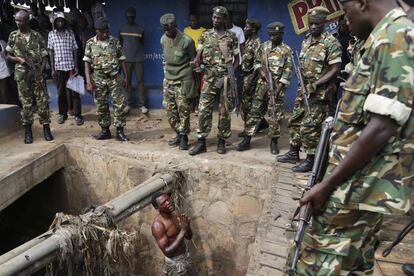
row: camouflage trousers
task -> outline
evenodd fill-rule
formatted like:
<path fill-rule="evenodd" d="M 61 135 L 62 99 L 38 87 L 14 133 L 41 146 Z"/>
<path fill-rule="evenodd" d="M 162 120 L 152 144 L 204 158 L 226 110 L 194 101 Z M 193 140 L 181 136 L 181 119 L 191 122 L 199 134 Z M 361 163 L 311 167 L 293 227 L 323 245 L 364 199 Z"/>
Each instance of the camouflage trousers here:
<path fill-rule="evenodd" d="M 22 105 L 21 112 L 21 120 L 23 125 L 29 125 L 33 124 L 33 118 L 34 108 L 33 103 L 36 103 L 37 112 L 39 117 L 40 124 L 50 124 L 49 97 L 46 87 L 44 82 L 41 84 L 32 79 L 29 82 L 26 78 L 26 74 L 21 72 L 15 71 L 15 78 L 17 85 L 19 95 L 19 99 Z"/>
<path fill-rule="evenodd" d="M 231 116 L 230 112 L 233 107 L 232 98 L 230 94 L 230 91 L 226 98 L 224 94 L 224 89 L 223 85 L 220 85 L 220 80 L 218 77 L 212 76 L 205 74 L 203 79 L 204 83 L 200 96 L 199 107 L 198 121 L 197 136 L 199 138 L 203 138 L 207 137 L 212 127 L 212 119 L 214 103 L 216 98 L 219 97 L 219 107 L 218 138 L 223 139 L 228 139 L 231 135 Z M 230 90 L 229 83 L 227 89 Z"/>
<path fill-rule="evenodd" d="M 96 72 L 93 73 L 92 78 L 95 88 L 94 95 L 94 99 L 97 110 L 99 125 L 104 128 L 111 126 L 111 120 L 108 100 L 108 96 L 111 95 L 112 99 L 113 110 L 114 124 L 115 127 L 124 127 L 126 123 L 124 109 L 126 105 L 125 94 L 123 89 L 121 77 L 118 75 L 110 77 L 100 75 Z"/>
<path fill-rule="evenodd" d="M 308 229 L 304 237 L 302 250 L 300 259 L 297 266 L 297 275 L 368 275 L 373 273 L 374 255 L 378 242 L 377 235 L 382 224 L 383 214 L 366 211 L 341 209 L 329 206 L 321 214 L 314 217 L 312 223 L 312 229 Z M 290 258 L 293 254 L 293 246 L 289 254 Z M 288 265 L 291 259 L 288 258 Z"/>
<path fill-rule="evenodd" d="M 164 79 L 163 86 L 163 105 L 166 110 L 168 121 L 172 129 L 178 134 L 187 135 L 190 131 L 190 117 L 191 99 L 187 99 L 186 95 L 187 95 L 183 88 L 182 81 L 176 81 L 168 80 Z"/>
<path fill-rule="evenodd" d="M 310 114 L 306 113 L 305 105 L 302 99 L 297 97 L 295 100 L 293 112 L 292 116 L 288 123 L 288 127 L 291 138 L 290 141 L 290 145 L 299 147 L 303 146 L 305 150 L 306 154 L 314 155 L 319 141 L 322 125 L 328 114 L 329 108 L 329 104 L 321 102 L 310 102 Z"/>
<path fill-rule="evenodd" d="M 263 84 L 258 84 L 257 90 L 253 98 L 252 107 L 248 115 L 247 120 L 245 124 L 245 132 L 248 136 L 252 136 L 256 134 L 258 128 L 261 121 L 265 116 L 267 111 L 267 120 L 269 124 L 268 133 L 269 138 L 280 138 L 280 124 L 283 117 L 283 99 L 281 98 L 276 99 L 275 102 L 274 115 L 271 100 L 270 102 L 269 96 L 266 90 L 266 84 L 262 83 Z"/>
<path fill-rule="evenodd" d="M 253 73 L 249 73 L 251 74 L 246 74 L 243 78 L 243 88 L 242 99 L 241 112 L 243 121 L 247 122 L 248 114 L 249 114 L 252 107 L 253 101 L 253 97 L 254 97 L 257 84 L 257 79 L 253 79 L 252 77 Z"/>

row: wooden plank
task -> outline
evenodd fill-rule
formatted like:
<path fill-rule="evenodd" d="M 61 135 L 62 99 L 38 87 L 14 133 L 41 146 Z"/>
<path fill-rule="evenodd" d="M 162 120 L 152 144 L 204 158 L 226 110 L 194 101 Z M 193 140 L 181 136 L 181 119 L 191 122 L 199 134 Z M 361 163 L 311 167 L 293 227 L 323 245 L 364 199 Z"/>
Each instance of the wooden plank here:
<path fill-rule="evenodd" d="M 286 258 L 287 258 L 288 254 L 288 252 L 286 246 L 287 245 L 282 245 L 274 243 L 270 243 L 268 242 L 266 243 L 262 243 L 260 247 L 260 251 L 261 253 L 265 253 L 281 257 Z"/>
<path fill-rule="evenodd" d="M 261 254 L 259 262 L 261 266 L 266 266 L 275 269 L 283 271 L 284 268 L 286 263 L 286 259 L 281 257 L 280 257 L 265 253 L 264 253 L 262 254 Z"/>
<path fill-rule="evenodd" d="M 375 272 L 374 275 L 394 276 L 400 276 L 405 275 L 403 271 L 402 270 L 402 265 L 400 264 L 396 264 L 387 262 L 377 261 L 376 266 L 378 267 L 374 268 Z"/>
<path fill-rule="evenodd" d="M 390 263 L 400 264 L 411 263 L 413 262 L 414 250 L 414 244 L 402 243 L 398 244 L 393 250 L 387 257 L 383 257 L 382 254 L 383 250 L 389 246 L 391 242 L 382 242 L 377 250 L 376 249 L 375 255 L 375 259 L 379 261 Z"/>

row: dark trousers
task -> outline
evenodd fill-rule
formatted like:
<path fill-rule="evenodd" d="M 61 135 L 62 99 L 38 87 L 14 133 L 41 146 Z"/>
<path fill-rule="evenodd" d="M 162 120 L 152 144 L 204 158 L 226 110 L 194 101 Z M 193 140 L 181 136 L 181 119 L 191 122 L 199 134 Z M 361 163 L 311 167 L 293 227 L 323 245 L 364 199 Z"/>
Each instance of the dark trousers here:
<path fill-rule="evenodd" d="M 58 71 L 57 69 L 56 74 L 56 78 L 58 98 L 58 102 L 59 114 L 65 116 L 67 116 L 68 111 L 68 107 L 70 99 L 72 99 L 73 103 L 74 114 L 77 118 L 77 116 L 81 116 L 81 102 L 80 95 L 77 93 L 70 90 L 66 88 L 66 84 L 68 80 L 70 75 L 70 71 Z"/>
<path fill-rule="evenodd" d="M 137 81 L 138 99 L 138 107 L 141 107 L 145 105 L 146 96 L 145 94 L 144 79 L 143 62 L 126 62 L 126 67 L 128 80 L 129 82 L 127 90 L 127 101 L 129 106 L 133 105 L 132 104 L 132 97 L 133 99 L 132 90 L 132 72 L 135 71 Z"/>
<path fill-rule="evenodd" d="M 12 76 L 2 79 L 0 79 L 0 104 L 9 104 L 21 106 L 21 105 L 18 99 L 18 96 L 16 84 Z"/>

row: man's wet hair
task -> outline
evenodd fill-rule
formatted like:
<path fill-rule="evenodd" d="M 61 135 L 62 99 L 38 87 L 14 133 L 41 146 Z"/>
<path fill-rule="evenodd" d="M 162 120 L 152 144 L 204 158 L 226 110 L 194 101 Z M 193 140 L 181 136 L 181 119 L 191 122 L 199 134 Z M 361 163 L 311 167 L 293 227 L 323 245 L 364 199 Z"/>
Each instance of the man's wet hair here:
<path fill-rule="evenodd" d="M 151 202 L 154 208 L 157 209 L 158 209 L 157 198 L 158 198 L 163 195 L 167 195 L 166 193 L 158 191 L 159 192 L 154 193 L 151 198 Z"/>

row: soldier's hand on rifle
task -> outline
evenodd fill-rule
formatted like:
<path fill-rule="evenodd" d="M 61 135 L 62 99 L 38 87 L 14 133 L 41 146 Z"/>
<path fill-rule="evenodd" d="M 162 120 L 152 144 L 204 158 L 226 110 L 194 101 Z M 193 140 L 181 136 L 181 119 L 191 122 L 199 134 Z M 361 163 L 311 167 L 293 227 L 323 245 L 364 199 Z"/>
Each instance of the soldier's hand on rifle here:
<path fill-rule="evenodd" d="M 300 205 L 302 206 L 308 203 L 311 203 L 312 205 L 313 212 L 314 214 L 319 212 L 329 197 L 331 193 L 331 190 L 327 187 L 329 187 L 328 183 L 325 181 L 323 181 L 315 185 L 307 192 L 305 194 L 300 201 Z"/>
<path fill-rule="evenodd" d="M 316 91 L 318 86 L 319 86 L 319 84 L 316 80 L 316 82 L 314 82 L 311 84 L 312 90 L 308 92 L 315 91 Z"/>
<path fill-rule="evenodd" d="M 91 82 L 87 82 L 86 87 L 87 91 L 91 93 L 93 92 L 94 88 L 93 84 Z"/>
<path fill-rule="evenodd" d="M 26 63 L 26 60 L 24 58 L 20 57 L 16 57 L 18 63 L 22 65 Z"/>
<path fill-rule="evenodd" d="M 198 57 L 194 58 L 194 60 L 190 62 L 190 64 L 194 64 L 194 66 L 195 68 L 200 66 L 201 62 L 200 58 L 196 58 Z"/>

